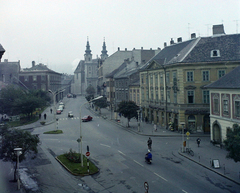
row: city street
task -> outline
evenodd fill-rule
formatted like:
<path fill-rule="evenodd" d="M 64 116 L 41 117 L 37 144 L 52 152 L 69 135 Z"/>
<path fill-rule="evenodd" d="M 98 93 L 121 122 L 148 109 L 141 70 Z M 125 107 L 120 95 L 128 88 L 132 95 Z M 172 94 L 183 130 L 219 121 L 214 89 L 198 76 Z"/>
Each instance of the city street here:
<path fill-rule="evenodd" d="M 181 137 L 153 137 L 153 160 L 151 165 L 144 163 L 144 157 L 147 151 L 147 144 L 148 136 L 144 136 L 131 132 L 131 128 L 124 128 L 112 123 L 89 111 L 88 106 L 82 108 L 82 116 L 90 114 L 93 118 L 92 122 L 82 122 L 83 150 L 84 155 L 89 145 L 90 151 L 90 159 L 99 167 L 100 172 L 94 175 L 82 177 L 78 176 L 73 176 L 69 173 L 55 160 L 55 156 L 65 153 L 71 149 L 77 152 L 79 151 L 77 139 L 80 137 L 80 129 L 79 108 L 85 101 L 84 97 L 79 97 L 76 99 L 67 99 L 63 113 L 59 115 L 58 128 L 63 130 L 63 134 L 55 135 L 49 135 L 43 134 L 43 132 L 55 129 L 55 123 L 33 129 L 33 134 L 39 134 L 42 144 L 39 149 L 39 153 L 36 159 L 21 163 L 21 167 L 28 168 L 29 172 L 38 184 L 38 190 L 34 191 L 48 193 L 53 192 L 59 193 L 68 192 L 99 192 L 103 193 L 118 192 L 145 192 L 144 183 L 148 182 L 149 192 L 207 192 L 211 193 L 232 192 L 230 193 L 239 192 L 239 185 L 236 184 L 222 177 L 179 155 L 178 152 L 181 141 Z M 68 111 L 73 111 L 74 118 L 67 118 Z"/>

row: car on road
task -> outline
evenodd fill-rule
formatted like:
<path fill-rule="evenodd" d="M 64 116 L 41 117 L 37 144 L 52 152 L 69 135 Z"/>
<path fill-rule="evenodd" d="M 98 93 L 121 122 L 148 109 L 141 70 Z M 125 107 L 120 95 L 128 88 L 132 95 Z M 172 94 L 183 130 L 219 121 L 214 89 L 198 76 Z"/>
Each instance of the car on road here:
<path fill-rule="evenodd" d="M 56 112 L 56 114 L 61 114 L 62 110 L 61 112 L 61 109 L 57 109 Z"/>
<path fill-rule="evenodd" d="M 64 109 L 65 107 L 65 106 L 63 102 L 61 102 L 60 101 L 59 106 L 63 106 Z"/>
<path fill-rule="evenodd" d="M 68 117 L 74 117 L 74 116 L 72 112 L 73 111 L 69 111 L 68 113 Z"/>
<path fill-rule="evenodd" d="M 62 110 L 60 111 L 62 112 L 64 108 L 63 107 L 62 105 L 59 105 L 58 109 Z"/>
<path fill-rule="evenodd" d="M 93 118 L 89 115 L 87 115 L 82 118 L 82 122 L 87 122 L 92 120 Z"/>

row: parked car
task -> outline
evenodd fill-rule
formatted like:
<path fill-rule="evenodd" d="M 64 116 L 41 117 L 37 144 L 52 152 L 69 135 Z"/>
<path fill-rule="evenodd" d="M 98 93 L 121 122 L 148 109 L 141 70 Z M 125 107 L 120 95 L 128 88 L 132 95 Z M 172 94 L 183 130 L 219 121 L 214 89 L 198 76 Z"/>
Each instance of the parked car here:
<path fill-rule="evenodd" d="M 59 105 L 58 109 L 62 110 L 61 111 L 62 113 L 63 109 L 63 105 Z"/>
<path fill-rule="evenodd" d="M 61 114 L 62 111 L 59 109 L 57 109 L 56 112 L 56 114 Z"/>
<path fill-rule="evenodd" d="M 87 115 L 83 117 L 82 120 L 83 122 L 87 122 L 92 120 L 93 118 L 89 115 Z"/>
<path fill-rule="evenodd" d="M 72 112 L 73 111 L 69 111 L 68 113 L 68 117 L 74 117 L 74 116 Z"/>
<path fill-rule="evenodd" d="M 60 101 L 59 106 L 63 106 L 64 109 L 65 107 L 65 106 L 63 102 L 61 102 Z"/>
<path fill-rule="evenodd" d="M 72 98 L 73 97 L 72 94 L 69 93 L 67 96 L 67 98 Z"/>

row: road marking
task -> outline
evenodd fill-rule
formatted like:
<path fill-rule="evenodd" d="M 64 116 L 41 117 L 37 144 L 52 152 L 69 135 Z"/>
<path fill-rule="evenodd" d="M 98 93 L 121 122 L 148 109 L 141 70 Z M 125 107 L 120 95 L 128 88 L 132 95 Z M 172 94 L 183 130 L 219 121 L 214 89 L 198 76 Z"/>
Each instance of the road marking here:
<path fill-rule="evenodd" d="M 181 190 L 185 193 L 189 193 L 187 191 L 183 190 Z"/>
<path fill-rule="evenodd" d="M 143 167 L 144 167 L 144 166 L 135 160 L 133 160 L 133 161 Z"/>
<path fill-rule="evenodd" d="M 100 144 L 100 145 L 111 148 L 111 146 L 103 144 Z"/>
<path fill-rule="evenodd" d="M 119 153 L 125 156 L 126 156 L 124 153 L 118 150 Z"/>
<path fill-rule="evenodd" d="M 154 174 L 161 178 L 162 179 L 166 181 L 169 181 L 167 180 L 158 174 L 154 172 Z"/>

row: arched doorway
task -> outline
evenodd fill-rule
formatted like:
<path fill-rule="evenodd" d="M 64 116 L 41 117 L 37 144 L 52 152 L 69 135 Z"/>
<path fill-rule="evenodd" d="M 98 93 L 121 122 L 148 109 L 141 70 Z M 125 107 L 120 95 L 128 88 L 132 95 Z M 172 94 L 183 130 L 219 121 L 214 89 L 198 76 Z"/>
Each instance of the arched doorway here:
<path fill-rule="evenodd" d="M 214 141 L 220 144 L 222 142 L 221 137 L 221 130 L 219 124 L 215 122 L 213 125 L 213 131 L 211 132 L 213 132 L 212 136 L 213 140 Z"/>
<path fill-rule="evenodd" d="M 190 115 L 188 118 L 188 129 L 192 132 L 196 132 L 196 125 L 195 116 L 194 115 Z"/>
<path fill-rule="evenodd" d="M 203 129 L 204 133 L 210 133 L 210 119 L 209 115 L 205 115 L 203 119 Z"/>

